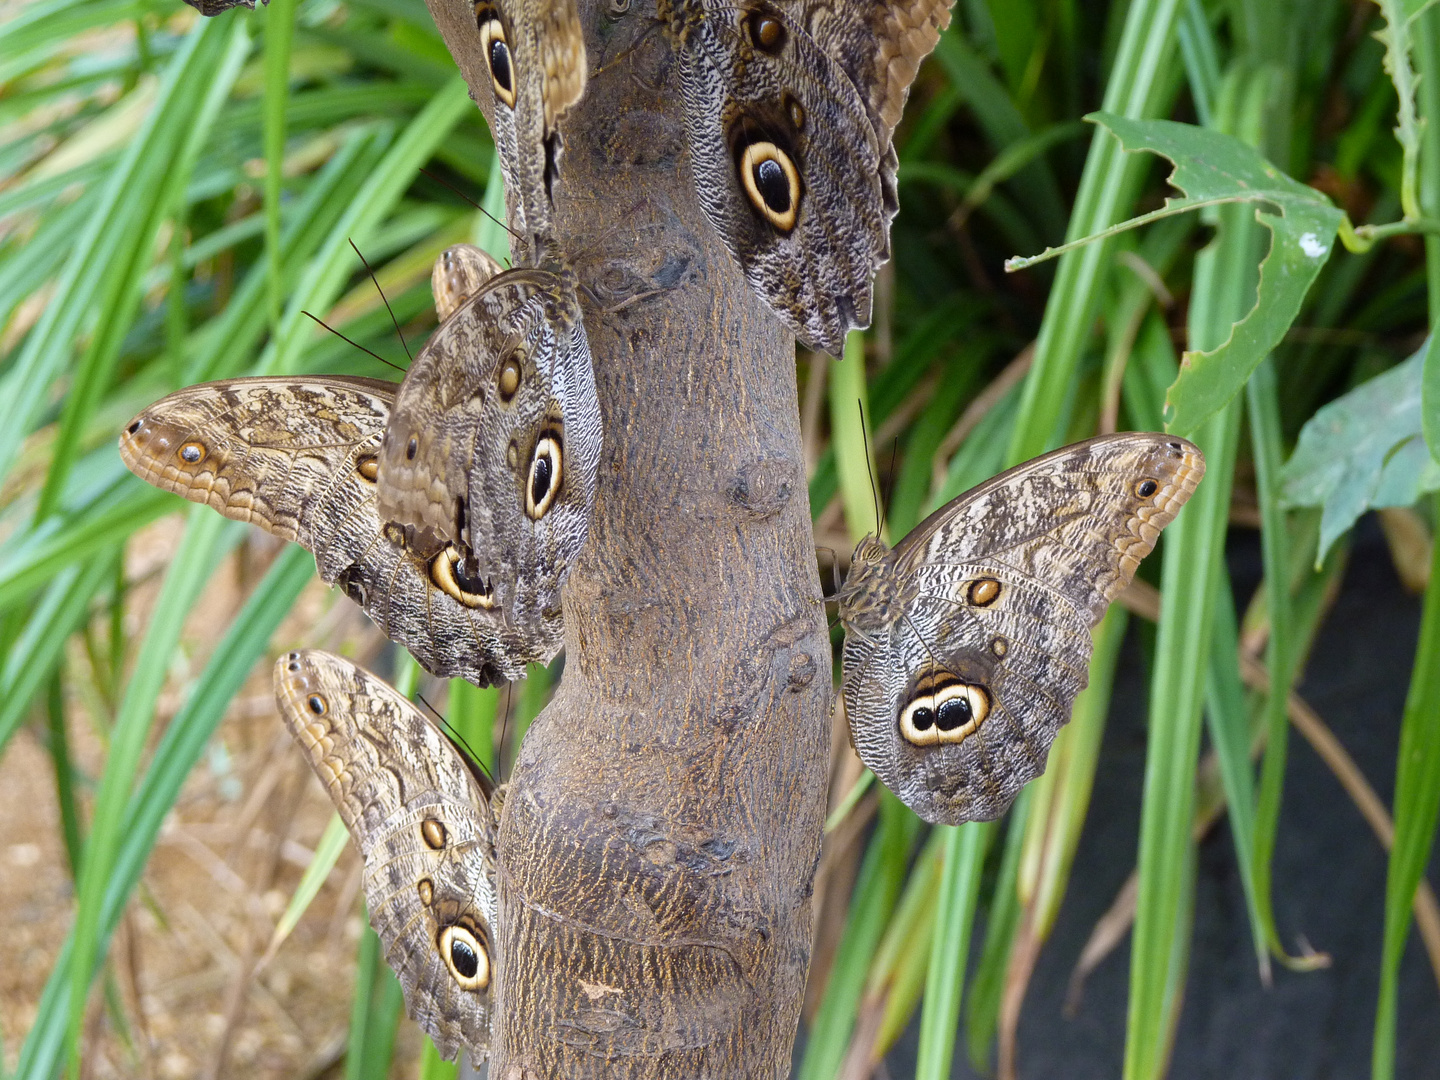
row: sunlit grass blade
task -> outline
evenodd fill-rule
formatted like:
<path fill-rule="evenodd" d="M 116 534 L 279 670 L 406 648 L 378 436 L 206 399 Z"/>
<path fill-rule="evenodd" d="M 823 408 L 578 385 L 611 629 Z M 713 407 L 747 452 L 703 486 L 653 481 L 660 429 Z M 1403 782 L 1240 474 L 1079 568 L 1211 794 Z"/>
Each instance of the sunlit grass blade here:
<path fill-rule="evenodd" d="M 286 908 L 277 923 L 260 965 L 264 966 L 289 936 L 319 892 L 344 850 L 350 835 L 338 813 L 332 815 L 316 847 L 314 856 L 306 867 Z"/>
<path fill-rule="evenodd" d="M 1034 363 L 1024 384 L 1019 415 L 1007 453 L 1007 463 L 1015 464 L 1043 453 L 1055 441 L 1063 407 L 1078 362 L 1088 340 L 1113 245 L 1098 242 L 1071 253 L 1060 260 L 1038 336 Z M 1135 118 L 1151 115 L 1158 109 L 1163 92 L 1171 85 L 1163 69 L 1174 50 L 1174 27 L 1181 0 L 1137 0 L 1129 6 L 1124 32 L 1104 95 L 1104 110 Z M 1115 223 L 1134 199 L 1141 166 L 1122 152 L 1118 140 L 1100 129 L 1095 130 L 1065 237 L 1073 241 Z"/>
<path fill-rule="evenodd" d="M 314 572 L 313 558 L 301 548 L 291 547 L 283 552 L 254 591 L 215 650 L 209 663 L 161 738 L 142 781 L 124 808 L 123 818 L 117 830 L 119 841 L 104 893 L 96 940 L 98 953 L 113 932 L 183 782 L 224 715 L 227 706 L 267 646 L 275 629 Z M 61 949 L 41 997 L 36 1021 L 23 1044 L 16 1076 L 31 1080 L 50 1080 L 65 1057 L 75 932 L 73 928 Z"/>
<path fill-rule="evenodd" d="M 1395 840 L 1389 860 L 1386 884 L 1386 912 L 1372 1064 L 1373 1080 L 1387 1080 L 1394 1075 L 1394 1065 L 1399 968 L 1408 932 L 1416 889 L 1429 861 L 1440 810 L 1440 542 L 1433 546 L 1430 581 L 1426 591 L 1418 644 L 1401 727 L 1394 802 Z M 1440 497 L 1433 503 L 1440 512 Z"/>
<path fill-rule="evenodd" d="M 846 338 L 843 355 L 829 370 L 827 388 L 830 412 L 831 435 L 847 529 L 855 543 L 864 535 L 879 532 L 879 495 L 875 485 L 874 448 L 870 444 L 868 399 L 865 372 L 865 338 L 860 331 L 852 331 Z"/>
<path fill-rule="evenodd" d="M 995 828 L 992 822 L 974 822 L 957 827 L 937 826 L 946 830 L 943 851 L 943 871 L 937 907 L 936 928 L 922 1006 L 915 1080 L 944 1080 L 949 1076 L 955 1041 L 959 1034 L 958 1022 L 969 944 L 986 851 Z"/>
<path fill-rule="evenodd" d="M 1027 824 L 1035 792 L 1033 784 L 1023 789 L 1008 814 L 1005 843 L 986 914 L 984 939 L 965 1002 L 964 1033 L 969 1061 L 975 1071 L 987 1074 L 992 1071 L 991 1050 L 995 1037 L 1009 961 L 1021 913 L 1017 884 Z"/>
<path fill-rule="evenodd" d="M 395 976 L 384 960 L 381 944 L 373 929 L 366 925 L 359 940 L 354 992 L 345 1066 L 345 1080 L 385 1080 L 389 1071 L 397 1025 L 403 1004 L 401 989 Z"/>
<path fill-rule="evenodd" d="M 420 1066 L 418 1072 L 419 1080 L 456 1080 L 458 1073 L 458 1061 L 448 1062 L 442 1059 L 433 1042 L 428 1037 L 423 1045 Z"/>
<path fill-rule="evenodd" d="M 290 61 L 294 30 L 296 0 L 271 0 L 267 7 L 264 28 L 265 89 L 263 107 L 263 125 L 266 168 L 264 194 L 265 241 L 268 271 L 267 288 L 267 315 L 273 332 L 277 332 L 282 308 L 283 274 L 283 257 L 281 247 L 281 194 L 286 134 L 286 116 L 290 93 Z"/>
<path fill-rule="evenodd" d="M 65 689 L 61 671 L 56 671 L 50 677 L 46 704 L 48 747 L 55 773 L 56 797 L 61 817 L 61 834 L 64 841 L 68 867 L 72 880 L 77 876 L 82 856 L 83 830 L 74 791 L 74 767 L 69 748 L 69 740 L 66 726 Z"/>

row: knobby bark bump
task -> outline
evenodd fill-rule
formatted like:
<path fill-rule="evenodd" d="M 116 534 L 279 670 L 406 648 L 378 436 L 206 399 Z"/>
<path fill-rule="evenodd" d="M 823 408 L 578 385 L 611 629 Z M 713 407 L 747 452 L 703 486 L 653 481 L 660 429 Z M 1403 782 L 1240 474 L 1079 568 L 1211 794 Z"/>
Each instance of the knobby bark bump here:
<path fill-rule="evenodd" d="M 677 64 L 649 0 L 578 0 L 592 75 L 585 95 L 563 120 L 564 153 L 555 190 L 558 237 L 587 290 L 585 314 L 606 433 L 599 488 L 589 540 L 565 588 L 566 670 L 554 700 L 531 727 L 513 773 L 499 832 L 499 959 L 492 1075 L 510 1080 L 587 1077 L 786 1077 L 812 942 L 811 895 L 824 811 L 832 664 L 814 552 L 798 415 L 793 340 L 750 290 L 697 205 L 683 133 Z M 487 116 L 493 99 L 471 5 L 463 0 L 426 0 L 446 42 Z"/>

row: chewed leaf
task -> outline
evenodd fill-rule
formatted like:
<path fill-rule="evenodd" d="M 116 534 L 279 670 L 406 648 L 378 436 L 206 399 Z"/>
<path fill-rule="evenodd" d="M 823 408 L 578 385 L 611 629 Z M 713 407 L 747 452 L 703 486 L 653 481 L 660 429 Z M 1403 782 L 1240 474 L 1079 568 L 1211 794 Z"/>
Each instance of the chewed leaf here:
<path fill-rule="evenodd" d="M 1309 288 L 1328 258 L 1344 215 L 1322 193 L 1285 175 L 1252 147 L 1233 137 L 1210 129 L 1164 120 L 1134 120 L 1101 111 L 1085 118 L 1112 131 L 1127 152 L 1147 150 L 1167 158 L 1175 165 L 1168 182 L 1184 195 L 1168 199 L 1163 208 L 1033 258 L 1008 260 L 1006 269 L 1019 269 L 1077 246 L 1179 213 L 1231 203 L 1250 202 L 1278 208 L 1278 214 L 1256 209 L 1256 217 L 1273 234 L 1270 250 L 1262 262 L 1255 307 L 1234 325 L 1227 340 L 1211 352 L 1186 351 L 1178 378 L 1167 394 L 1165 417 L 1168 431 L 1187 436 L 1238 393 L 1258 363 L 1279 342 L 1292 323 Z"/>
<path fill-rule="evenodd" d="M 1283 500 L 1287 506 L 1319 506 L 1323 507 L 1318 561 L 1323 559 L 1334 540 L 1347 531 L 1366 509 L 1410 505 L 1424 492 L 1440 489 L 1440 465 L 1431 457 L 1421 433 L 1421 374 L 1426 352 L 1425 346 L 1407 361 L 1370 380 L 1319 410 L 1303 427 L 1294 453 L 1283 471 Z"/>

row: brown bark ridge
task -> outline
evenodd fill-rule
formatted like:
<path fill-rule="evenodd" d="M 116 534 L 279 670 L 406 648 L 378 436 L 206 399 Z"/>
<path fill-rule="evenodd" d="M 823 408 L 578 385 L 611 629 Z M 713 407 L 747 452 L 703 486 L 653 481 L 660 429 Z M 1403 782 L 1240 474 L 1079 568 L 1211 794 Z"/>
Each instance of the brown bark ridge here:
<path fill-rule="evenodd" d="M 756 297 L 698 209 L 682 127 L 677 64 L 649 0 L 578 0 L 592 75 L 586 93 L 561 124 L 565 145 L 556 192 L 558 237 L 587 289 L 585 318 L 606 434 L 590 537 L 564 589 L 566 671 L 553 701 L 531 727 L 512 775 L 499 830 L 499 939 L 492 1076 L 506 1080 L 591 1077 L 742 1078 L 787 1076 L 812 939 L 811 895 L 824 810 L 832 663 L 814 552 L 798 416 L 793 340 Z M 476 99 L 487 113 L 493 97 L 467 0 L 426 0 Z"/>

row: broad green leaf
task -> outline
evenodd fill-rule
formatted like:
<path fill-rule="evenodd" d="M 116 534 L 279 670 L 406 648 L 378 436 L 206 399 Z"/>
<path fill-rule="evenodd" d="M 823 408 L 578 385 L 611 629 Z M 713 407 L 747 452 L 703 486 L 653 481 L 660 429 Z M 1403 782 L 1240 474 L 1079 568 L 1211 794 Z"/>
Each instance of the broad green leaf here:
<path fill-rule="evenodd" d="M 1423 348 L 1405 362 L 1355 388 L 1317 411 L 1302 429 L 1294 452 L 1282 473 L 1282 500 L 1289 507 L 1316 506 L 1323 507 L 1317 566 L 1332 545 L 1369 508 L 1412 505 L 1424 492 L 1440 489 L 1440 464 L 1429 454 L 1421 432 L 1421 375 L 1427 349 Z"/>
<path fill-rule="evenodd" d="M 1126 152 L 1148 150 L 1170 159 L 1175 167 L 1168 180 L 1184 197 L 1168 199 L 1164 207 L 1028 260 L 1009 260 L 1007 268 L 1025 267 L 1050 256 L 1178 213 L 1231 203 L 1261 203 L 1279 208 L 1278 215 L 1256 207 L 1255 218 L 1271 232 L 1271 249 L 1262 262 L 1254 307 L 1231 326 L 1228 338 L 1212 350 L 1188 350 L 1182 359 L 1180 375 L 1166 397 L 1167 430 L 1188 436 L 1242 389 L 1249 375 L 1289 329 L 1311 284 L 1327 260 L 1344 216 L 1322 193 L 1285 175 L 1248 144 L 1221 132 L 1166 120 L 1135 120 L 1103 112 L 1086 117 L 1114 132 Z"/>

